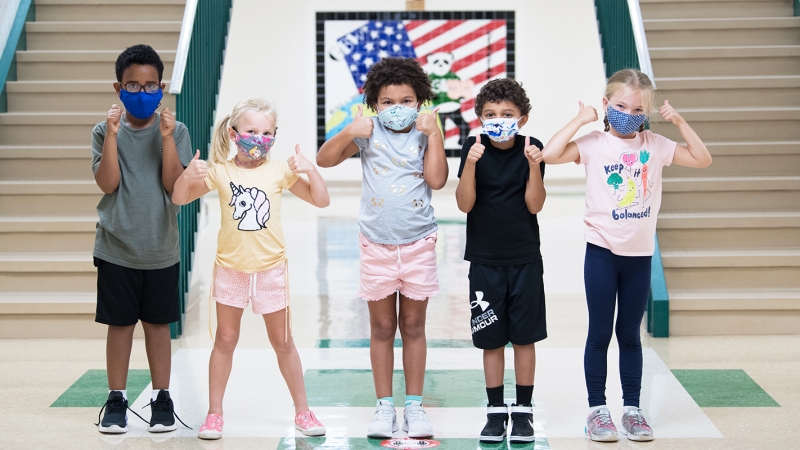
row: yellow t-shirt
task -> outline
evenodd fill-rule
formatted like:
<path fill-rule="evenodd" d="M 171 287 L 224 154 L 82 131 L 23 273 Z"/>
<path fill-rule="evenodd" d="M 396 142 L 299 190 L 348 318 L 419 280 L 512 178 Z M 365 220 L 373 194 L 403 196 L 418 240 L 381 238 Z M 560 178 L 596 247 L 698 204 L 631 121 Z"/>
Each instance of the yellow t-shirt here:
<path fill-rule="evenodd" d="M 280 217 L 282 190 L 291 188 L 300 176 L 292 172 L 285 161 L 267 161 L 257 168 L 251 169 L 238 167 L 232 159 L 223 164 L 217 163 L 210 164 L 205 182 L 209 190 L 219 190 L 221 214 L 221 227 L 218 237 L 218 247 L 216 257 L 216 263 L 223 267 L 241 272 L 252 273 L 268 270 L 281 264 L 285 258 L 285 242 Z"/>

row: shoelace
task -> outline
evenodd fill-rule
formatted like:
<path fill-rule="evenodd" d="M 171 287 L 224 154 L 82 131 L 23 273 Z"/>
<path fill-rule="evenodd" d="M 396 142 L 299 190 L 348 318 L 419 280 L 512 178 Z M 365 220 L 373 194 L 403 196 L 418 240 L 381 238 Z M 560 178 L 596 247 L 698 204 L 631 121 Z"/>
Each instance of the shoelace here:
<path fill-rule="evenodd" d="M 601 426 L 613 426 L 613 422 L 611 419 L 610 415 L 606 414 L 599 414 L 595 416 L 594 420 Z"/>
<path fill-rule="evenodd" d="M 631 422 L 631 425 L 636 426 L 648 426 L 646 421 L 643 415 L 639 413 L 635 413 L 633 414 L 629 414 L 627 418 L 627 420 Z"/>
<path fill-rule="evenodd" d="M 138 417 L 146 423 L 150 423 L 128 406 L 126 406 L 124 401 L 115 401 L 107 400 L 101 409 L 98 415 L 98 423 L 95 423 L 96 426 L 99 426 L 102 420 L 101 418 L 104 410 L 106 410 L 109 412 L 116 412 L 128 410 Z"/>
<path fill-rule="evenodd" d="M 379 421 L 392 422 L 393 420 L 393 416 L 392 411 L 385 409 L 380 409 L 382 410 L 378 410 L 376 415 L 374 419 L 374 421 Z"/>
<path fill-rule="evenodd" d="M 143 409 L 149 406 L 153 409 L 169 410 L 169 402 L 166 400 L 162 400 L 156 399 L 154 402 L 151 398 L 151 402 L 145 405 L 142 409 Z M 185 427 L 192 430 L 192 428 L 185 424 L 174 411 L 174 408 L 172 411 L 173 416 Z"/>
<path fill-rule="evenodd" d="M 415 410 L 409 411 L 406 415 L 412 420 L 422 420 L 427 422 L 427 418 L 423 410 L 419 409 L 421 410 Z"/>
<path fill-rule="evenodd" d="M 222 418 L 218 416 L 215 416 L 209 421 L 204 422 L 203 426 L 206 427 L 206 426 L 211 429 L 217 429 L 221 428 Z"/>

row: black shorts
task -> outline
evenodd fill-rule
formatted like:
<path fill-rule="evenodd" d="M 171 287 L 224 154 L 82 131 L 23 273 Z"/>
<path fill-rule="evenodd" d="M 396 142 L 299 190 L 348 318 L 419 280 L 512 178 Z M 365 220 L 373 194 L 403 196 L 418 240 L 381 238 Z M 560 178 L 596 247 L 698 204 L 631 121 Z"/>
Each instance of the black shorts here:
<path fill-rule="evenodd" d="M 178 321 L 180 317 L 179 304 L 179 263 L 163 269 L 148 270 L 134 269 L 114 264 L 95 257 L 94 264 L 98 268 L 96 322 L 114 326 L 128 326 L 137 324 L 139 320 L 153 324 L 166 324 Z"/>
<path fill-rule="evenodd" d="M 518 345 L 528 345 L 546 338 L 545 296 L 543 284 L 543 268 L 541 259 L 527 264 L 508 266 L 491 266 L 471 263 L 469 271 L 470 289 L 471 325 L 473 344 L 480 349 L 494 349 L 503 347 L 509 342 Z"/>

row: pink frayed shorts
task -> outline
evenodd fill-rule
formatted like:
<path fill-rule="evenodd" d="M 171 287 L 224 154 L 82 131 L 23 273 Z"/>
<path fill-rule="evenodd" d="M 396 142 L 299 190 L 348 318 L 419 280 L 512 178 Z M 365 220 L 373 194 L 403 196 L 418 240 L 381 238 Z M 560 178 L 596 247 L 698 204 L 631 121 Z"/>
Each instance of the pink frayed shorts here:
<path fill-rule="evenodd" d="M 252 309 L 255 314 L 268 314 L 287 308 L 286 277 L 285 279 L 286 263 L 265 271 L 254 273 L 246 273 L 228 269 L 216 264 L 212 297 L 217 303 L 244 309 L 252 300 Z"/>
<path fill-rule="evenodd" d="M 438 278 L 436 264 L 436 248 L 437 234 L 435 232 L 417 241 L 406 244 L 395 245 L 374 243 L 363 235 L 359 233 L 360 259 L 360 278 L 361 282 L 358 295 L 366 300 L 373 301 L 380 300 L 399 291 L 401 295 L 414 300 L 424 300 L 439 295 Z"/>

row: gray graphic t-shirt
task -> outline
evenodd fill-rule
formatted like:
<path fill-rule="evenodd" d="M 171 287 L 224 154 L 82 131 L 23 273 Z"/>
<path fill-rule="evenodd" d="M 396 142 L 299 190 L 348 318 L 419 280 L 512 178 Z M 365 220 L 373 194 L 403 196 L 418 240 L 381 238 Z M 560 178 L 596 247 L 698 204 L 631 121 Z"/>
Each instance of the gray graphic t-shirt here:
<path fill-rule="evenodd" d="M 162 164 L 162 138 L 159 130 L 160 117 L 146 129 L 129 128 L 122 120 L 117 137 L 117 148 L 120 171 L 120 185 L 112 194 L 104 194 L 97 207 L 99 218 L 96 228 L 96 237 L 93 255 L 102 260 L 133 269 L 149 270 L 167 268 L 180 261 L 177 220 L 178 206 L 174 205 L 162 184 L 161 172 Z M 184 124 L 176 121 L 174 135 L 179 159 L 184 167 L 188 165 L 193 156 L 188 130 Z M 95 174 L 99 167 L 106 130 L 106 122 L 101 122 L 94 127 L 92 135 L 92 169 Z"/>
<path fill-rule="evenodd" d="M 433 207 L 431 205 L 431 189 L 425 182 L 423 176 L 423 161 L 424 153 L 427 148 L 427 136 L 413 126 L 408 133 L 396 133 L 382 126 L 376 117 L 373 117 L 373 135 L 369 138 L 354 138 L 360 151 L 363 176 L 363 185 L 359 216 L 360 232 L 371 241 L 376 243 L 397 245 L 414 242 L 437 230 Z"/>

